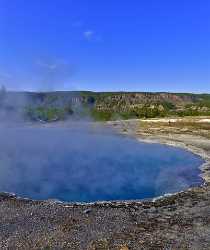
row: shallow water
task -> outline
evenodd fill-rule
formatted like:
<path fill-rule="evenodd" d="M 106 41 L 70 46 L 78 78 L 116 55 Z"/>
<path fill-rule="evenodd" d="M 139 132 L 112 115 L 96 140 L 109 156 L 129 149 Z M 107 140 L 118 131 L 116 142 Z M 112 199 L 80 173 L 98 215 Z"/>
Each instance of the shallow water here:
<path fill-rule="evenodd" d="M 134 139 L 115 134 L 108 130 L 104 129 L 92 129 L 84 127 L 77 127 L 75 128 L 44 128 L 0 129 L 0 190 L 15 193 L 20 196 L 36 199 L 58 199 L 64 201 L 86 201 L 84 202 L 103 200 L 122 200 L 150 198 L 169 193 L 180 191 L 191 186 L 199 185 L 203 180 L 199 177 L 199 166 L 203 163 L 202 159 L 187 151 L 177 148 L 156 144 L 151 144 L 141 143 Z"/>

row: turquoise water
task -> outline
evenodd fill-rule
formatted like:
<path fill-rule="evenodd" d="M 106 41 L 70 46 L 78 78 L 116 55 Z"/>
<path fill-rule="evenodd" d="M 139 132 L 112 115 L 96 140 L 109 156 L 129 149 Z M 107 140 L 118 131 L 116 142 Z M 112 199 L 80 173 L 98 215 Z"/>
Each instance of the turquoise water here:
<path fill-rule="evenodd" d="M 36 199 L 58 199 L 64 201 L 84 201 L 86 202 L 104 200 L 129 200 L 150 198 L 169 193 L 180 191 L 189 187 L 201 184 L 202 180 L 199 176 L 199 166 L 203 163 L 202 159 L 187 151 L 172 147 L 156 144 L 141 143 L 134 139 L 115 134 L 108 130 L 95 130 L 83 128 L 70 129 L 60 128 L 36 128 L 8 129 L 0 130 L 0 190 L 15 193 L 20 196 Z"/>

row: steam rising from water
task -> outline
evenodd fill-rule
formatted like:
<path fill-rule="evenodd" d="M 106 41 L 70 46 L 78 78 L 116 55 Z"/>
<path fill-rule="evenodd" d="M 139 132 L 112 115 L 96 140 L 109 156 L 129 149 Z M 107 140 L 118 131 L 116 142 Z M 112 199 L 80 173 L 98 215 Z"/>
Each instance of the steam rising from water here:
<path fill-rule="evenodd" d="M 75 71 L 75 67 L 71 64 L 62 60 L 46 60 L 40 59 L 42 60 L 38 60 L 37 64 L 38 68 L 38 73 L 41 77 L 40 82 L 41 80 L 42 85 L 41 85 L 39 90 L 44 91 L 55 91 L 57 86 L 57 89 L 63 89 L 64 85 L 68 83 L 68 89 L 73 87 L 72 84 L 70 86 L 70 80 L 73 75 L 74 75 Z"/>
<path fill-rule="evenodd" d="M 37 199 L 44 199 L 55 198 L 66 201 L 85 201 L 106 200 L 129 199 L 136 199 L 152 197 L 166 193 L 179 191 L 192 185 L 199 184 L 201 180 L 198 176 L 198 166 L 202 163 L 201 159 L 188 152 L 179 149 L 158 145 L 153 145 L 140 143 L 132 139 L 117 135 L 108 130 L 93 128 L 87 124 L 72 123 L 73 125 L 69 127 L 38 127 L 6 128 L 0 129 L 0 191 L 13 192 L 21 196 Z"/>

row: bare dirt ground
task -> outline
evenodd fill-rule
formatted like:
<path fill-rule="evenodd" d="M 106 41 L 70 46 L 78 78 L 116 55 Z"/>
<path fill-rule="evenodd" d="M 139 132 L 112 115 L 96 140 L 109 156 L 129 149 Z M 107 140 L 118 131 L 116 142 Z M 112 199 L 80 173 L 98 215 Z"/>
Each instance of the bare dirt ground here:
<path fill-rule="evenodd" d="M 118 131 L 149 142 L 159 142 L 186 148 L 200 155 L 206 159 L 206 164 L 202 168 L 203 174 L 206 184 L 200 187 L 195 188 L 166 197 L 159 198 L 152 201 L 108 202 L 104 202 L 88 204 L 68 204 L 51 201 L 34 201 L 18 198 L 12 195 L 2 193 L 0 196 L 0 249 L 36 249 L 109 250 L 115 250 L 161 249 L 165 250 L 174 249 L 190 249 L 197 250 L 210 249 L 210 187 L 209 183 L 210 137 L 210 126 L 208 122 L 196 122 L 189 120 L 164 122 L 160 121 L 142 121 L 135 120 L 131 121 L 108 122 L 107 126 L 114 127 Z"/>

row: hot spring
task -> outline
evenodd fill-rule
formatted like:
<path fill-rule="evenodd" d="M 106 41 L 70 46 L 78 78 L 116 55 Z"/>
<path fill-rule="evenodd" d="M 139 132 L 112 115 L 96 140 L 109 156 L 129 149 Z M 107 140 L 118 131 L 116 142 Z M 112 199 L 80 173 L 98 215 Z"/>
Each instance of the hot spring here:
<path fill-rule="evenodd" d="M 203 160 L 190 152 L 177 148 L 156 144 L 141 143 L 134 139 L 116 134 L 106 129 L 94 129 L 76 126 L 76 128 L 53 127 L 49 128 L 42 127 L 6 128 L 0 130 L 0 191 L 16 193 L 19 196 L 40 200 L 41 199 L 58 199 L 62 201 L 85 202 L 108 200 L 132 200 L 137 199 L 150 198 L 169 193 L 180 191 L 192 186 L 201 184 L 202 180 L 199 176 L 200 172 L 199 167 L 203 162 Z"/>

